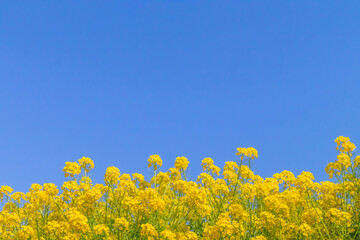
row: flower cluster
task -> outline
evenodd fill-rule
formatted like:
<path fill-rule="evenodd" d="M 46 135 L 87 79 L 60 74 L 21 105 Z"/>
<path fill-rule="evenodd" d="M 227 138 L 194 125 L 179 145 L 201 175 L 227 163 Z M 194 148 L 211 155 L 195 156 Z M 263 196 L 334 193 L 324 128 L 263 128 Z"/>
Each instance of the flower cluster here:
<path fill-rule="evenodd" d="M 330 162 L 325 169 L 331 181 L 316 182 L 313 175 L 309 172 L 304 171 L 298 176 L 286 170 L 264 179 L 252 171 L 251 164 L 258 155 L 257 150 L 251 147 L 237 149 L 238 161 L 226 161 L 221 173 L 221 168 L 215 165 L 213 158 L 202 159 L 202 171 L 194 182 L 189 180 L 186 171 L 190 161 L 185 157 L 176 158 L 174 166 L 167 171 L 159 171 L 163 160 L 157 155 L 150 155 L 148 167 L 153 170 L 153 174 L 147 181 L 141 173 L 127 174 L 122 172 L 115 166 L 108 167 L 104 176 L 104 184 L 93 184 L 88 172 L 94 168 L 94 163 L 90 158 L 84 157 L 75 162 L 66 162 L 63 170 L 66 180 L 59 189 L 54 183 L 32 184 L 28 193 L 16 192 L 9 186 L 0 186 L 0 200 L 3 204 L 0 214 L 0 240 L 18 239 L 23 240 L 95 240 L 106 239 L 110 240 L 129 239 L 152 240 L 217 240 L 316 239 L 360 239 L 360 156 L 355 154 L 355 146 L 346 136 L 335 139 L 338 154 L 334 162 Z"/>

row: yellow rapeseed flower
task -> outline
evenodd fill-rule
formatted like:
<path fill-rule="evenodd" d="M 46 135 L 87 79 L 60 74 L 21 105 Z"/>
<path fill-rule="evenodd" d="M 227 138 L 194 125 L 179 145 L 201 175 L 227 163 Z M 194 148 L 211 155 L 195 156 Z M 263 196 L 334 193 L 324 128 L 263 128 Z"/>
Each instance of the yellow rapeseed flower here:
<path fill-rule="evenodd" d="M 187 158 L 185 157 L 177 157 L 175 161 L 175 167 L 179 170 L 186 170 L 189 164 L 189 162 Z"/>
<path fill-rule="evenodd" d="M 128 230 L 129 226 L 129 222 L 123 217 L 119 218 L 116 218 L 115 220 L 114 227 L 120 230 L 121 232 L 126 231 Z"/>
<path fill-rule="evenodd" d="M 155 169 L 153 170 L 157 170 L 159 166 L 161 167 L 162 165 L 162 161 L 159 155 L 151 155 L 148 159 L 149 164 L 148 165 L 149 168 L 152 167 Z"/>
<path fill-rule="evenodd" d="M 87 172 L 88 172 L 92 169 L 94 168 L 94 163 L 90 158 L 86 157 L 82 157 L 81 159 L 78 159 L 79 164 L 81 168 L 85 170 Z"/>
<path fill-rule="evenodd" d="M 237 148 L 238 153 L 237 151 L 236 155 L 240 155 L 240 156 L 242 160 L 245 156 L 250 158 L 253 159 L 258 157 L 258 153 L 256 149 L 251 147 L 247 147 L 249 148 Z"/>
<path fill-rule="evenodd" d="M 153 240 L 157 238 L 158 237 L 158 233 L 152 224 L 146 223 L 148 224 L 142 224 L 141 227 L 141 236 L 142 236 L 149 240 Z"/>
<path fill-rule="evenodd" d="M 63 170 L 65 173 L 65 177 L 70 177 L 68 176 L 74 177 L 74 175 L 79 175 L 81 172 L 81 168 L 78 163 L 74 162 L 67 162 L 65 163 L 66 165 Z"/>
<path fill-rule="evenodd" d="M 12 188 L 4 185 L 0 187 L 1 208 L 0 213 L 0 240 L 18 239 L 23 240 L 37 239 L 41 240 L 126 239 L 157 240 L 214 240 L 225 239 L 229 240 L 248 239 L 256 240 L 273 239 L 337 239 L 358 237 L 359 188 L 360 182 L 360 156 L 355 156 L 355 146 L 349 138 L 341 136 L 335 140 L 339 151 L 335 161 L 329 163 L 325 169 L 330 178 L 336 176 L 333 181 L 315 182 L 314 174 L 304 171 L 295 178 L 293 173 L 285 170 L 268 178 L 262 178 L 251 170 L 251 160 L 257 157 L 257 151 L 253 148 L 239 148 L 237 153 L 243 160 L 238 163 L 229 161 L 225 163 L 222 174 L 211 158 L 202 159 L 203 172 L 199 173 L 196 182 L 187 179 L 185 173 L 190 162 L 184 157 L 178 157 L 175 161 L 175 166 L 164 172 L 156 171 L 163 163 L 158 155 L 151 155 L 148 160 L 154 174 L 147 179 L 140 173 L 129 174 L 125 173 L 121 174 L 119 169 L 113 166 L 106 169 L 103 183 L 94 184 L 88 173 L 95 166 L 90 158 L 83 157 L 76 162 L 66 162 L 63 170 L 66 177 L 72 177 L 64 182 L 60 189 L 53 183 L 38 184 L 33 183 L 27 193 L 13 192 Z"/>
<path fill-rule="evenodd" d="M 119 180 L 120 174 L 120 170 L 117 168 L 113 166 L 109 167 L 108 167 L 104 176 L 104 181 L 105 183 L 110 185 L 113 184 L 117 184 Z"/>

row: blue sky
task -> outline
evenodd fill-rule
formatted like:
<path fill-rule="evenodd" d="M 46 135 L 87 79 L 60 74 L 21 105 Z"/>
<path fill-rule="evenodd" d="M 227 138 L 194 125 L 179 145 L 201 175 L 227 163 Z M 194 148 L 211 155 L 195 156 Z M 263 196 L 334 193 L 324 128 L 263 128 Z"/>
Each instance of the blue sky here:
<path fill-rule="evenodd" d="M 107 166 L 117 166 L 122 173 L 140 172 L 148 177 L 147 158 L 152 154 L 160 154 L 164 163 L 162 171 L 172 167 L 176 156 L 185 156 L 190 160 L 189 173 L 194 180 L 201 170 L 201 160 L 209 156 L 222 168 L 225 161 L 234 161 L 237 147 L 255 147 L 260 153 L 253 170 L 265 178 L 283 170 L 291 170 L 298 176 L 303 170 L 313 172 L 318 181 L 327 180 L 325 165 L 336 158 L 334 138 L 341 135 L 350 137 L 355 144 L 360 144 L 359 108 L 360 104 L 360 3 L 356 1 L 130 1 L 97 1 L 7 1 L 0 4 L 0 185 L 9 185 L 17 191 L 27 191 L 32 183 L 54 182 L 60 187 L 64 179 L 62 170 L 66 161 L 75 161 L 83 156 L 91 157 L 95 163 L 93 178 L 96 183 L 102 183 Z"/>

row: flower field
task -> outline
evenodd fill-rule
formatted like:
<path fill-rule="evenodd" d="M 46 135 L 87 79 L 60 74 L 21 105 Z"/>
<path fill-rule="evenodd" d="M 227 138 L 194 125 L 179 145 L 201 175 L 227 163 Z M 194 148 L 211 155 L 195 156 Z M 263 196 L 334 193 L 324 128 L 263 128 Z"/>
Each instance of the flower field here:
<path fill-rule="evenodd" d="M 138 173 L 130 174 L 122 173 L 114 166 L 108 167 L 104 176 L 104 184 L 94 184 L 88 175 L 95 165 L 90 158 L 83 157 L 76 162 L 67 162 L 63 170 L 66 180 L 59 189 L 54 183 L 32 184 L 28 193 L 16 192 L 9 186 L 0 186 L 0 199 L 4 206 L 0 213 L 0 240 L 17 239 L 21 240 L 36 239 L 43 240 L 106 239 L 193 240 L 197 239 L 218 240 L 251 239 L 255 240 L 276 239 L 360 239 L 360 157 L 354 153 L 355 147 L 349 138 L 340 136 L 335 140 L 338 153 L 336 161 L 328 163 L 325 170 L 329 176 L 329 181 L 315 182 L 312 173 L 303 171 L 297 178 L 290 170 L 274 174 L 272 178 L 265 179 L 253 173 L 251 167 L 258 156 L 257 150 L 253 148 L 237 148 L 236 161 L 226 163 L 222 170 L 209 157 L 202 160 L 203 171 L 198 177 L 196 182 L 188 180 L 186 174 L 189 162 L 184 156 L 176 158 L 174 166 L 167 171 L 160 171 L 162 161 L 159 155 L 151 155 L 148 160 L 148 167 L 154 172 L 150 180 L 146 181 L 144 176 Z"/>

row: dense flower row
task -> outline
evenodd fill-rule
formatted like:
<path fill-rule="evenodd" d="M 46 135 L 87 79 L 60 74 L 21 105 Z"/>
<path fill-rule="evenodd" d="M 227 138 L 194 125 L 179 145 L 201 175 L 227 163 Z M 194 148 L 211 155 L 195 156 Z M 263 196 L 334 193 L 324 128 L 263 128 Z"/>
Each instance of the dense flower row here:
<path fill-rule="evenodd" d="M 88 175 L 89 171 L 95 167 L 91 159 L 84 157 L 75 162 L 67 162 L 63 170 L 67 179 L 61 187 L 62 192 L 52 183 L 42 184 L 32 184 L 28 193 L 14 192 L 10 186 L 0 186 L 0 200 L 5 204 L 0 214 L 0 239 L 18 239 L 22 240 L 35 239 L 43 240 L 106 239 L 140 239 L 163 240 L 182 239 L 186 240 L 207 239 L 251 239 L 255 240 L 274 239 L 360 239 L 360 157 L 354 154 L 355 145 L 346 137 L 340 137 L 335 140 L 339 154 L 336 161 L 329 163 L 325 170 L 333 181 L 315 182 L 312 173 L 303 171 L 297 178 L 289 170 L 274 174 L 272 178 L 264 179 L 251 171 L 252 161 L 259 156 L 255 148 L 237 148 L 238 161 L 226 163 L 220 176 L 221 169 L 215 165 L 211 158 L 205 158 L 202 162 L 203 171 L 198 177 L 197 182 L 187 180 L 186 172 L 189 162 L 186 157 L 178 157 L 175 161 L 175 167 L 163 172 L 158 170 L 162 163 L 161 158 L 157 155 L 150 156 L 148 166 L 153 172 L 152 180 L 146 181 L 143 175 L 137 173 L 131 174 L 121 174 L 117 167 L 108 167 L 104 177 L 105 184 L 93 184 Z"/>

